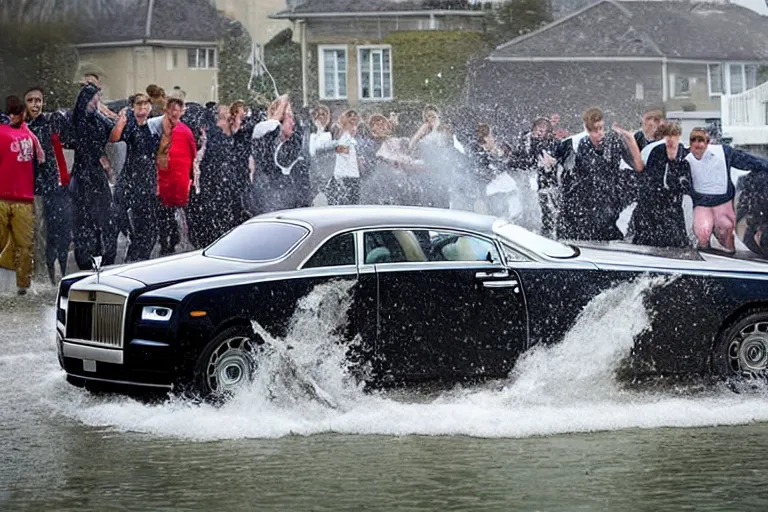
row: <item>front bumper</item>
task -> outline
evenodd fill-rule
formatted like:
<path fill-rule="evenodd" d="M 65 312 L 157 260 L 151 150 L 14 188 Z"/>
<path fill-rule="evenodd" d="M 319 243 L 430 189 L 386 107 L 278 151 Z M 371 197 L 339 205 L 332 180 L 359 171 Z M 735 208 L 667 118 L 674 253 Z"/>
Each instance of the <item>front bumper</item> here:
<path fill-rule="evenodd" d="M 60 365 L 68 375 L 89 381 L 102 382 L 131 387 L 158 388 L 172 389 L 175 373 L 170 346 L 164 344 L 147 344 L 141 340 L 133 340 L 122 349 L 110 349 L 74 343 L 63 339 L 61 333 L 57 331 L 57 346 Z"/>

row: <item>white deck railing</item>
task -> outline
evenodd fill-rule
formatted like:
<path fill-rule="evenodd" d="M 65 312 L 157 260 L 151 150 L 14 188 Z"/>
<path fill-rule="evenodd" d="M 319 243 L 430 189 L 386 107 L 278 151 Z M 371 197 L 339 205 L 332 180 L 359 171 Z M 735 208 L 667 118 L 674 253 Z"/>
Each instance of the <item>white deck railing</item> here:
<path fill-rule="evenodd" d="M 733 95 L 721 95 L 721 117 L 723 127 L 758 127 L 767 125 L 766 110 L 768 107 L 768 81 L 754 88 L 739 94 Z"/>

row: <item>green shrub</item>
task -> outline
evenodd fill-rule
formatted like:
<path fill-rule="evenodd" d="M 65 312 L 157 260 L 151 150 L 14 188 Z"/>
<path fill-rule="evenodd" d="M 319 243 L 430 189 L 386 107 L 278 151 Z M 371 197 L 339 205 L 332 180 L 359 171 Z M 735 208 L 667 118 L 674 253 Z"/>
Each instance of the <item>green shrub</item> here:
<path fill-rule="evenodd" d="M 266 104 L 275 98 L 275 88 L 268 74 L 263 73 L 259 63 L 256 63 L 255 74 L 251 80 L 252 67 L 248 60 L 251 50 L 251 37 L 239 22 L 231 21 L 219 45 L 219 101 L 228 104 L 239 99 L 252 104 Z M 266 68 L 275 80 L 279 94 L 291 94 L 295 100 L 301 97 L 301 60 L 300 45 L 293 43 L 291 30 L 287 29 L 276 36 L 265 46 L 264 57 Z M 247 88 L 250 79 L 251 89 Z"/>
<path fill-rule="evenodd" d="M 490 49 L 482 33 L 473 32 L 451 31 L 419 31 L 417 32 L 395 32 L 388 35 L 383 42 L 392 45 L 393 61 L 394 93 L 397 98 L 420 103 L 431 103 L 441 105 L 449 104 L 460 100 L 466 77 L 468 60 L 475 55 L 487 53 Z"/>

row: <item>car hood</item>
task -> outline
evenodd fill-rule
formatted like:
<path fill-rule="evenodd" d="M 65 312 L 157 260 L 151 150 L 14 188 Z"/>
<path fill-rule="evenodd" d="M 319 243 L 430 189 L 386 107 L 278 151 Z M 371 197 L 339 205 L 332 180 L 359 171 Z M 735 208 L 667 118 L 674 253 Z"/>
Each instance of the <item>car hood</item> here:
<path fill-rule="evenodd" d="M 149 286 L 177 283 L 194 279 L 243 272 L 258 270 L 258 266 L 251 262 L 243 262 L 203 256 L 202 251 L 182 254 L 110 268 L 102 271 L 102 275 L 122 277 L 137 281 Z"/>
<path fill-rule="evenodd" d="M 658 248 L 638 246 L 621 242 L 611 242 L 607 243 L 579 243 L 580 254 L 578 259 L 591 262 L 599 268 L 604 269 L 627 268 L 641 268 L 667 270 L 677 270 L 685 272 L 696 272 L 707 271 L 729 273 L 747 273 L 762 274 L 768 280 L 768 261 L 760 259 L 748 252 L 739 252 L 733 256 L 690 249 Z"/>

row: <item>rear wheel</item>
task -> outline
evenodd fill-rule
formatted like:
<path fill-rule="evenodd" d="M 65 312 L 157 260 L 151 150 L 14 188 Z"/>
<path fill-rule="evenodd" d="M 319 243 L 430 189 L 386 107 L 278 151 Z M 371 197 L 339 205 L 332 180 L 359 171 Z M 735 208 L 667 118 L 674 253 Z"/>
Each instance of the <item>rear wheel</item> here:
<path fill-rule="evenodd" d="M 253 333 L 251 329 L 245 326 L 235 326 L 225 330 L 215 337 L 202 351 L 197 362 L 195 372 L 195 391 L 204 397 L 227 398 L 248 384 L 253 380 L 257 364 L 256 358 L 257 350 L 262 343 Z"/>
<path fill-rule="evenodd" d="M 714 369 L 717 375 L 727 378 L 741 380 L 768 380 L 768 310 L 751 310 L 743 315 L 734 323 L 722 332 L 715 348 L 714 359 Z"/>

